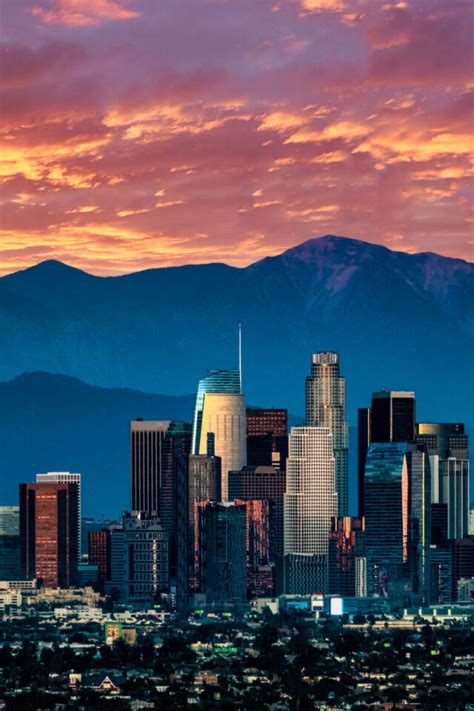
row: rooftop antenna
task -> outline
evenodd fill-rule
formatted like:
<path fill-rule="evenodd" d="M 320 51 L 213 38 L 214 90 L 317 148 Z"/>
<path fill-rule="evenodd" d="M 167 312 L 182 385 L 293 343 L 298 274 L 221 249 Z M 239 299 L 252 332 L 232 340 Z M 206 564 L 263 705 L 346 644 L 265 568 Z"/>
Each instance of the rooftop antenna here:
<path fill-rule="evenodd" d="M 239 323 L 238 328 L 238 335 L 239 363 L 239 372 L 240 390 L 240 394 L 242 394 L 242 325 L 243 324 Z"/>

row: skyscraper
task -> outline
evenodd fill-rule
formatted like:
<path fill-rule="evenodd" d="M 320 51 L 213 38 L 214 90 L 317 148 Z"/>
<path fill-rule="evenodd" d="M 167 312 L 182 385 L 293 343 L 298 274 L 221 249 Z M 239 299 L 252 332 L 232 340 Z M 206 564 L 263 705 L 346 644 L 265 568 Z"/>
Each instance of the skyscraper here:
<path fill-rule="evenodd" d="M 177 522 L 177 572 L 176 576 L 177 590 L 177 603 L 180 610 L 186 609 L 187 598 L 189 590 L 195 592 L 199 590 L 198 546 L 198 505 L 203 502 L 219 502 L 221 498 L 221 461 L 219 457 L 192 454 L 178 459 Z"/>
<path fill-rule="evenodd" d="M 336 489 L 338 496 L 338 515 L 343 516 L 348 515 L 348 425 L 345 419 L 345 378 L 340 375 L 339 354 L 331 352 L 320 352 L 312 355 L 311 373 L 306 379 L 306 425 L 312 427 L 328 427 L 332 434 L 335 463 L 335 473 Z"/>
<path fill-rule="evenodd" d="M 279 471 L 272 467 L 266 466 L 251 466 L 247 465 L 240 470 L 229 472 L 228 487 L 230 500 L 267 500 L 270 505 L 269 511 L 270 521 L 270 555 L 273 562 L 277 557 L 283 555 L 283 505 L 286 476 L 284 471 Z"/>
<path fill-rule="evenodd" d="M 469 533 L 469 442 L 462 423 L 417 423 L 416 441 L 424 445 L 429 453 L 431 468 L 432 504 L 445 504 L 447 508 L 447 535 L 448 539 L 462 538 Z"/>
<path fill-rule="evenodd" d="M 111 573 L 111 534 L 110 529 L 105 528 L 101 530 L 93 530 L 88 532 L 88 562 L 93 565 L 97 565 L 99 570 L 99 581 L 101 589 L 104 589 L 106 582 L 110 581 Z"/>
<path fill-rule="evenodd" d="M 406 565 L 408 561 L 409 526 L 409 488 L 408 465 L 406 455 L 407 447 L 406 443 L 372 443 L 368 450 L 365 468 L 364 495 L 365 505 L 365 546 L 367 561 L 367 589 L 369 595 L 377 594 L 385 597 L 395 593 L 401 600 L 405 599 L 402 580 L 409 577 Z"/>
<path fill-rule="evenodd" d="M 190 453 L 192 430 L 190 424 L 172 421 L 151 421 L 135 420 L 130 423 L 131 471 L 131 503 L 132 511 L 144 512 L 152 516 L 158 516 L 168 536 L 170 573 L 175 574 L 176 555 L 177 503 L 178 459 Z"/>
<path fill-rule="evenodd" d="M 365 558 L 364 549 L 364 519 L 356 519 L 349 517 L 332 518 L 329 538 L 328 561 L 328 593 L 350 597 L 354 597 L 357 592 L 357 565 L 358 559 Z"/>
<path fill-rule="evenodd" d="M 36 481 L 39 483 L 43 482 L 60 483 L 73 483 L 77 484 L 78 494 L 77 502 L 78 504 L 77 516 L 78 524 L 78 562 L 81 561 L 81 473 L 59 472 L 49 472 L 47 473 L 40 473 L 36 475 Z"/>
<path fill-rule="evenodd" d="M 0 506 L 0 580 L 16 580 L 20 578 L 20 515 L 18 506 Z"/>
<path fill-rule="evenodd" d="M 247 596 L 247 550 L 246 545 L 247 513 L 245 504 L 238 505 L 230 502 L 220 503 L 209 503 L 198 504 L 199 567 L 200 581 L 200 590 L 206 594 L 207 603 L 228 604 L 242 604 L 246 602 Z"/>
<path fill-rule="evenodd" d="M 413 443 L 371 443 L 367 456 L 365 471 L 365 544 L 368 577 L 367 586 L 369 594 L 377 594 L 399 600 L 409 600 L 419 604 L 428 602 L 430 593 L 431 495 L 430 489 L 431 481 L 429 462 L 424 446 Z"/>
<path fill-rule="evenodd" d="M 284 497 L 284 541 L 285 591 L 289 593 L 309 593 L 327 590 L 327 559 L 329 535 L 332 517 L 337 516 L 338 507 L 335 480 L 335 463 L 333 447 L 333 437 L 329 427 L 292 427 L 289 439 L 289 455 L 287 463 L 286 491 Z"/>
<path fill-rule="evenodd" d="M 27 579 L 37 578 L 41 584 L 47 587 L 68 587 L 75 584 L 77 575 L 78 557 L 78 483 L 62 483 L 42 482 L 33 484 L 20 484 L 20 544 L 22 575 Z"/>
<path fill-rule="evenodd" d="M 371 412 L 370 408 L 358 408 L 358 426 L 357 430 L 358 438 L 358 512 L 359 518 L 364 517 L 364 475 L 367 452 L 371 441 Z"/>
<path fill-rule="evenodd" d="M 145 511 L 159 516 L 160 507 L 162 451 L 163 440 L 171 421 L 146 421 L 139 419 L 130 422 L 131 490 L 131 509 L 135 511 Z"/>
<path fill-rule="evenodd" d="M 365 464 L 368 449 L 371 443 L 413 442 L 415 438 L 415 396 L 413 392 L 383 390 L 372 394 L 371 408 L 359 408 L 358 413 L 358 506 L 359 517 L 364 515 L 365 506 L 364 497 L 364 487 Z"/>
<path fill-rule="evenodd" d="M 237 505 L 246 505 L 246 539 L 247 561 L 247 591 L 250 598 L 261 596 L 265 597 L 274 596 L 274 563 L 270 555 L 270 504 L 268 500 L 251 500 L 243 501 L 238 499 L 233 502 Z"/>
<path fill-rule="evenodd" d="M 227 479 L 229 470 L 239 469 L 246 464 L 246 424 L 244 396 L 240 392 L 240 376 L 239 371 L 213 371 L 199 382 L 196 404 L 193 434 L 193 453 L 214 455 L 221 457 L 221 485 L 222 499 L 227 501 Z"/>
<path fill-rule="evenodd" d="M 413 442 L 415 438 L 415 392 L 381 390 L 383 391 L 373 393 L 371 408 L 371 442 L 375 443 L 394 442 Z"/>

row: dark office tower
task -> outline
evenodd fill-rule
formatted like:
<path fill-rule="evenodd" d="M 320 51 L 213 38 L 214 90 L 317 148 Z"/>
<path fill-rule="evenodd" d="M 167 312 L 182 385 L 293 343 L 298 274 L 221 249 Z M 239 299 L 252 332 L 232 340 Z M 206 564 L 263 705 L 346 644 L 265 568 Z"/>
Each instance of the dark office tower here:
<path fill-rule="evenodd" d="M 457 600 L 458 590 L 458 581 L 462 578 L 470 578 L 474 577 L 474 536 L 469 536 L 465 538 L 449 541 L 449 545 L 452 555 L 452 577 L 451 581 L 452 585 L 451 589 L 453 602 Z"/>
<path fill-rule="evenodd" d="M 360 568 L 358 564 L 361 559 L 365 559 L 364 550 L 364 520 L 347 517 L 336 517 L 332 519 L 331 530 L 329 537 L 328 562 L 328 593 L 348 597 L 355 597 L 362 586 L 358 580 L 358 575 Z"/>
<path fill-rule="evenodd" d="M 411 392 L 405 392 L 385 390 L 373 393 L 371 409 L 371 442 L 413 442 L 415 438 L 415 394 Z"/>
<path fill-rule="evenodd" d="M 246 531 L 247 566 L 247 592 L 249 598 L 274 596 L 274 564 L 270 557 L 270 505 L 268 500 L 234 500 L 235 505 L 245 505 L 247 514 Z"/>
<path fill-rule="evenodd" d="M 229 488 L 229 498 L 233 500 L 238 499 L 246 501 L 251 500 L 268 500 L 270 504 L 270 557 L 272 561 L 283 554 L 283 504 L 285 489 L 285 473 L 272 467 L 259 466 L 255 467 L 247 466 L 240 470 L 229 472 L 228 484 Z"/>
<path fill-rule="evenodd" d="M 195 592 L 199 591 L 198 544 L 197 524 L 198 520 L 198 511 L 197 507 L 200 502 L 219 502 L 221 498 L 221 461 L 218 457 L 202 455 L 191 455 L 178 458 L 177 519 L 177 570 L 176 575 L 177 597 L 177 608 L 180 613 L 187 609 L 188 592 Z"/>
<path fill-rule="evenodd" d="M 198 521 L 200 588 L 206 595 L 207 604 L 245 604 L 247 597 L 247 572 L 246 525 L 247 517 L 246 506 L 227 503 L 205 503 L 198 505 Z"/>
<path fill-rule="evenodd" d="M 348 514 L 348 425 L 345 419 L 345 378 L 340 375 L 339 354 L 331 352 L 321 352 L 312 355 L 311 373 L 306 379 L 306 425 L 314 427 L 329 427 L 333 437 L 333 449 L 335 461 L 336 489 L 338 496 L 338 516 L 344 516 Z"/>
<path fill-rule="evenodd" d="M 403 582 L 408 573 L 407 569 L 409 536 L 409 481 L 407 457 L 407 445 L 403 443 L 378 443 L 370 445 L 366 458 L 364 489 L 365 511 L 365 547 L 367 562 L 367 591 L 369 596 L 376 594 L 386 597 L 398 597 L 400 601 L 404 599 Z"/>
<path fill-rule="evenodd" d="M 99 531 L 89 531 L 88 538 L 88 548 L 89 552 L 88 559 L 89 564 L 97 565 L 99 569 L 99 581 L 101 589 L 104 589 L 106 582 L 111 580 L 111 533 L 109 529 L 103 529 Z"/>
<path fill-rule="evenodd" d="M 161 473 L 163 446 L 163 441 L 171 421 L 145 421 L 138 419 L 130 423 L 131 487 L 131 508 L 135 511 L 145 511 L 159 516 L 160 509 Z"/>
<path fill-rule="evenodd" d="M 178 481 L 179 477 L 178 466 L 179 459 L 188 455 L 191 448 L 192 425 L 187 423 L 171 422 L 163 438 L 162 447 L 159 515 L 161 524 L 168 535 L 169 547 L 169 554 L 170 576 L 174 578 L 176 574 L 177 534 L 178 506 Z"/>
<path fill-rule="evenodd" d="M 20 484 L 20 545 L 22 574 L 25 579 L 36 579 L 45 587 L 68 587 L 76 584 L 78 559 L 78 483 L 44 483 Z"/>
<path fill-rule="evenodd" d="M 7 581 L 20 579 L 20 515 L 18 506 L 0 506 L 0 580 Z"/>
<path fill-rule="evenodd" d="M 446 504 L 432 503 L 431 506 L 431 544 L 437 546 L 443 546 L 447 544 L 448 532 L 448 508 Z"/>
<path fill-rule="evenodd" d="M 449 539 L 461 538 L 468 534 L 469 518 L 469 463 L 468 436 L 464 431 L 464 425 L 460 423 L 418 423 L 416 439 L 427 447 L 429 453 L 432 473 L 432 500 L 434 504 L 443 503 L 447 505 L 448 522 L 447 527 L 447 534 Z"/>
<path fill-rule="evenodd" d="M 190 453 L 192 430 L 191 424 L 169 421 L 150 421 L 136 420 L 131 422 L 131 496 L 132 510 L 141 511 L 160 518 L 162 525 L 169 537 L 169 551 L 170 575 L 175 576 L 176 554 L 177 488 L 177 458 Z"/>
<path fill-rule="evenodd" d="M 358 411 L 358 510 L 359 518 L 364 517 L 364 472 L 367 452 L 371 441 L 371 412 L 370 408 L 360 408 Z"/>

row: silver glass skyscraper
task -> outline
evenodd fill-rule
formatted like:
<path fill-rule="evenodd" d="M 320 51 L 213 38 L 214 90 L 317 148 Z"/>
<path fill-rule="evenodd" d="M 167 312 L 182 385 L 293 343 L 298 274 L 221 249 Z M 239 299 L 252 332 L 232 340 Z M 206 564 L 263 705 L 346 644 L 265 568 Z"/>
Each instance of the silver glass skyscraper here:
<path fill-rule="evenodd" d="M 336 489 L 338 496 L 338 516 L 348 516 L 348 424 L 345 418 L 345 378 L 340 375 L 339 354 L 332 352 L 320 352 L 312 355 L 311 373 L 306 379 L 306 425 L 314 427 L 328 427 L 333 435 L 333 447 L 335 462 Z"/>

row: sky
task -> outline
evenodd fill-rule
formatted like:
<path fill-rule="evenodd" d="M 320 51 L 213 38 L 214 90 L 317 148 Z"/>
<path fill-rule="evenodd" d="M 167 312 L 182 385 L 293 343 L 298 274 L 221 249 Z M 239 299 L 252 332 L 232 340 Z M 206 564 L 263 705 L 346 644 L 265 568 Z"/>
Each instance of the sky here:
<path fill-rule="evenodd" d="M 241 266 L 326 233 L 349 236 L 408 252 L 428 251 L 473 260 L 472 204 L 473 4 L 467 0 L 173 0 L 1 0 L 1 154 L 0 273 L 8 273 L 47 259 L 59 259 L 96 274 L 111 275 L 152 267 L 219 261 Z"/>

